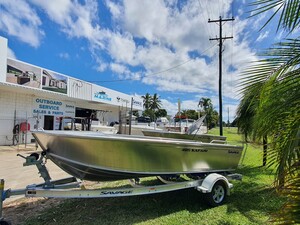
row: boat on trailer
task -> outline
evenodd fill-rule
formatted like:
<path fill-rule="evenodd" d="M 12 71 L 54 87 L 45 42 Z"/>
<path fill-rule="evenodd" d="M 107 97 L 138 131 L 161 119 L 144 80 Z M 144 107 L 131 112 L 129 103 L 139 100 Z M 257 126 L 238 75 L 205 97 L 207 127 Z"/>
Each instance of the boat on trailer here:
<path fill-rule="evenodd" d="M 138 136 L 104 134 L 97 132 L 65 131 L 34 131 L 33 134 L 43 151 L 39 154 L 33 153 L 27 157 L 17 154 L 26 160 L 23 166 L 35 165 L 45 183 L 28 185 L 23 189 L 4 189 L 5 180 L 0 178 L 0 224 L 6 225 L 10 224 L 3 216 L 3 203 L 6 199 L 16 195 L 23 195 L 27 197 L 70 198 L 96 198 L 119 197 L 154 194 L 193 188 L 204 194 L 208 205 L 217 206 L 223 204 L 233 186 L 229 180 L 240 180 L 242 175 L 229 173 L 237 168 L 243 147 L 233 145 L 212 143 L 203 143 L 198 141 L 178 139 L 159 138 Z M 82 187 L 82 182 L 77 179 L 100 181 L 118 180 L 130 178 L 133 187 L 129 188 L 87 189 Z M 74 177 L 57 180 L 52 180 L 46 166 L 47 158 Z M 157 176 L 163 184 L 145 186 L 139 182 L 139 178 Z M 183 180 L 169 181 L 162 178 L 174 174 L 187 174 Z"/>
<path fill-rule="evenodd" d="M 193 176 L 201 176 L 201 174 L 224 172 L 230 172 L 237 168 L 243 149 L 241 146 L 215 143 L 207 143 L 191 140 L 139 136 L 106 134 L 95 132 L 65 131 L 32 131 L 33 135 L 45 154 L 47 158 L 51 160 L 62 169 L 73 176 L 82 180 L 101 181 L 106 181 L 137 178 L 153 176 L 162 176 L 181 175 L 185 174 Z"/>

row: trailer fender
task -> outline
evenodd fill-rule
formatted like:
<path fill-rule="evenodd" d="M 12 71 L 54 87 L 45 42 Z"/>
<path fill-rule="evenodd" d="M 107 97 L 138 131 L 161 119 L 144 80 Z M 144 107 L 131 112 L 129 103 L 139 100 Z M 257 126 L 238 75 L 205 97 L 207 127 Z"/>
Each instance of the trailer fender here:
<path fill-rule="evenodd" d="M 229 183 L 228 179 L 224 176 L 216 173 L 212 173 L 205 177 L 201 184 L 201 185 L 196 187 L 197 190 L 203 193 L 209 193 L 212 191 L 213 187 L 214 186 L 216 182 L 221 181 L 225 184 L 226 188 L 226 194 L 229 195 L 230 195 L 230 189 L 234 186 L 230 183 Z"/>

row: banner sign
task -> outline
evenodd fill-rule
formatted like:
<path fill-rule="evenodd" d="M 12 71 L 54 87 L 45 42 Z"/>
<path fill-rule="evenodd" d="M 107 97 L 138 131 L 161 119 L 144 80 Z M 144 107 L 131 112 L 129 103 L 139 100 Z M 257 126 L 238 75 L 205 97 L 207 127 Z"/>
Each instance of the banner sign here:
<path fill-rule="evenodd" d="M 34 98 L 33 107 L 33 114 L 47 115 L 58 116 L 69 116 L 74 117 L 75 115 L 75 107 L 73 103 L 66 103 L 62 101 L 50 99 L 38 98 Z"/>
<path fill-rule="evenodd" d="M 22 62 L 11 59 L 7 59 L 7 67 L 6 82 L 24 86 L 34 88 L 41 88 L 41 68 L 36 67 Z"/>

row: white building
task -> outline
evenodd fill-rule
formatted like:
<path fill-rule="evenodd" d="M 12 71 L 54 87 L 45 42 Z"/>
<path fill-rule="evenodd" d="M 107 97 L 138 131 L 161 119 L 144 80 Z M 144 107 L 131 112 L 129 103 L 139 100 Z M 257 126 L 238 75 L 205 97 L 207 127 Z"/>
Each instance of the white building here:
<path fill-rule="evenodd" d="M 62 74 L 43 68 L 13 59 L 7 58 L 7 39 L 0 37 L 0 135 L 0 145 L 10 145 L 17 142 L 12 140 L 16 135 L 13 134 L 17 124 L 21 129 L 19 143 L 29 143 L 34 141 L 30 131 L 26 133 L 26 121 L 28 122 L 27 127 L 31 130 L 38 128 L 53 130 L 59 129 L 60 118 L 68 116 L 73 117 L 91 117 L 92 113 L 104 124 L 109 124 L 114 121 L 119 121 L 119 113 L 121 109 L 130 108 L 132 101 L 133 110 L 144 110 L 141 97 L 132 96 Z"/>

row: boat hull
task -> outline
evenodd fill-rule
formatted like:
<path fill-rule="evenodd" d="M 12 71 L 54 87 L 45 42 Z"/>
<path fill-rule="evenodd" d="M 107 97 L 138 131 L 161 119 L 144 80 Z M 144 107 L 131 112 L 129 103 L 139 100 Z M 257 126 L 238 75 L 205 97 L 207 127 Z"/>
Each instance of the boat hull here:
<path fill-rule="evenodd" d="M 242 147 L 223 144 L 214 144 L 197 142 L 197 141 L 173 139 L 136 136 L 122 135 L 109 135 L 96 132 L 64 131 L 35 131 L 33 134 L 42 149 L 46 152 L 46 156 L 65 171 L 78 178 L 86 180 L 99 181 L 118 180 L 122 179 L 175 174 L 188 174 L 227 171 L 231 171 L 237 168 L 242 152 Z"/>
<path fill-rule="evenodd" d="M 194 140 L 209 143 L 213 141 L 226 141 L 226 137 L 225 136 L 221 136 L 206 134 L 183 134 L 178 132 L 160 131 L 155 131 L 143 130 L 143 134 L 146 136 L 156 137 L 169 138 L 181 139 Z"/>

